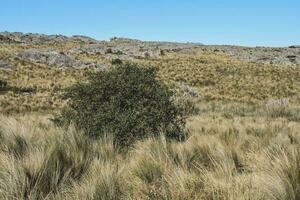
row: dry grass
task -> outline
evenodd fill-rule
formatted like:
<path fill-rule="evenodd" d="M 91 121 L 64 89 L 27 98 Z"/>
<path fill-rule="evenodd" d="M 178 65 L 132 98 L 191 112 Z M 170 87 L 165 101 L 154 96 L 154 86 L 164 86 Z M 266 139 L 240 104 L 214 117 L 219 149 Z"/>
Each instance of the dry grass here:
<path fill-rule="evenodd" d="M 300 101 L 300 70 L 299 66 L 286 66 L 266 65 L 241 61 L 235 59 L 220 53 L 207 53 L 203 52 L 194 55 L 168 54 L 160 58 L 152 59 L 134 59 L 130 61 L 147 65 L 158 66 L 160 70 L 159 77 L 164 81 L 172 85 L 182 82 L 191 86 L 200 91 L 201 97 L 207 101 L 240 102 L 245 103 L 260 104 L 272 98 L 290 98 L 291 103 Z M 62 89 L 71 85 L 75 82 L 84 80 L 84 71 L 95 69 L 78 70 L 69 68 L 63 69 L 59 69 L 39 64 L 27 62 L 17 59 L 13 59 L 15 53 L 34 48 L 42 49 L 46 47 L 30 45 L 0 45 L 0 59 L 8 61 L 16 65 L 16 70 L 12 71 L 0 71 L 0 79 L 6 80 L 12 88 L 12 89 L 4 93 L 0 94 L 0 111 L 8 113 L 17 112 L 40 111 L 53 111 L 61 108 L 64 103 L 59 97 Z M 81 60 L 98 62 L 110 66 L 110 59 L 102 55 L 97 55 L 80 54 L 75 56 Z M 81 44 L 54 44 L 47 47 L 59 51 L 65 52 L 75 46 L 79 47 Z M 33 92 L 27 93 L 28 90 Z"/>
<path fill-rule="evenodd" d="M 256 104 L 271 98 L 283 98 L 287 97 L 299 102 L 300 86 L 300 68 L 297 66 L 285 66 L 267 65 L 242 61 L 234 59 L 231 57 L 223 54 L 207 53 L 200 53 L 202 54 L 190 55 L 183 55 L 173 54 L 166 56 L 161 59 L 151 60 L 140 60 L 139 62 L 148 65 L 155 65 L 160 67 L 160 77 L 164 80 L 174 82 L 183 82 L 198 88 L 201 90 L 202 96 L 209 101 L 214 100 L 218 100 L 230 102 L 243 102 Z"/>
<path fill-rule="evenodd" d="M 73 84 L 77 81 L 84 81 L 84 74 L 88 71 L 92 71 L 96 69 L 84 69 L 78 70 L 70 68 L 59 69 L 59 68 L 52 67 L 42 64 L 24 61 L 15 56 L 18 53 L 30 49 L 41 49 L 50 48 L 59 51 L 65 52 L 79 44 L 69 44 L 55 44 L 51 46 L 47 45 L 47 46 L 36 45 L 12 44 L 8 45 L 2 44 L 0 46 L 0 59 L 14 65 L 17 69 L 10 71 L 0 70 L 0 79 L 8 82 L 9 88 L 7 91 L 0 93 L 0 112 L 11 113 L 19 113 L 37 111 L 51 111 L 59 109 L 63 106 L 64 102 L 59 97 L 63 89 Z"/>
<path fill-rule="evenodd" d="M 85 81 L 84 70 L 66 69 L 57 69 L 40 64 L 35 64 L 13 59 L 13 55 L 17 52 L 35 48 L 50 48 L 46 46 L 12 44 L 0 46 L 0 59 L 16 64 L 16 71 L 0 71 L 0 78 L 9 82 L 9 90 L 0 93 L 0 113 L 26 113 L 28 114 L 0 115 L 0 199 L 26 199 L 30 200 L 41 199 L 79 199 L 110 199 L 114 200 L 123 199 L 141 200 L 145 199 L 169 199 L 186 200 L 190 199 L 219 200 L 300 200 L 300 109 L 299 105 L 300 95 L 300 68 L 296 66 L 281 66 L 257 64 L 236 60 L 225 55 L 205 52 L 191 56 L 174 54 L 168 54 L 161 58 L 149 60 L 137 59 L 132 62 L 159 66 L 161 79 L 176 87 L 183 82 L 199 92 L 199 96 L 187 99 L 195 103 L 199 111 L 188 119 L 187 127 L 190 133 L 189 137 L 184 143 L 167 142 L 164 137 L 147 139 L 139 142 L 127 153 L 120 153 L 112 143 L 113 139 L 109 136 L 96 141 L 88 139 L 82 132 L 71 127 L 67 130 L 54 127 L 50 120 L 52 110 L 58 110 L 65 104 L 59 97 L 63 89 L 77 81 Z M 90 61 L 100 61 L 108 65 L 110 60 L 100 55 L 77 55 L 78 59 Z M 64 52 L 81 44 L 71 43 L 69 44 L 52 44 L 51 48 Z M 271 98 L 277 99 L 289 98 L 289 105 L 265 104 Z"/>
<path fill-rule="evenodd" d="M 234 115 L 229 118 L 224 118 L 224 113 L 230 112 L 235 113 L 239 106 L 219 104 L 202 106 L 207 108 L 202 110 L 202 114 L 189 118 L 187 125 L 190 131 L 190 138 L 183 143 L 167 142 L 164 137 L 139 141 L 128 153 L 121 153 L 112 145 L 112 140 L 109 136 L 97 141 L 92 141 L 85 137 L 83 133 L 71 127 L 65 130 L 54 127 L 48 119 L 50 116 L 37 114 L 19 115 L 12 117 L 0 116 L 0 122 L 1 149 L 0 156 L 0 199 L 7 199 L 174 199 L 224 199 L 228 200 L 245 199 L 288 199 L 300 199 L 300 137 L 299 132 L 300 126 L 298 122 L 290 121 L 283 117 L 270 119 L 263 109 L 238 105 L 247 111 L 245 116 Z"/>

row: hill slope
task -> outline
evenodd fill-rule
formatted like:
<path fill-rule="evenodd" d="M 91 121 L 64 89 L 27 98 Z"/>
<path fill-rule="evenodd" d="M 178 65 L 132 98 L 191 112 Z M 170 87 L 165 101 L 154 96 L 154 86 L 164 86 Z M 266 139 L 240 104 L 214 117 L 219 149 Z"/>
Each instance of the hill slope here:
<path fill-rule="evenodd" d="M 298 101 L 300 97 L 300 48 L 296 46 L 285 48 L 253 48 L 233 46 L 211 46 L 193 43 L 147 42 L 123 38 L 113 38 L 109 41 L 98 41 L 85 36 L 78 36 L 68 37 L 60 35 L 47 35 L 2 32 L 0 36 L 0 79 L 7 81 L 10 86 L 0 94 L 0 109 L 5 112 L 18 111 L 51 110 L 59 108 L 64 104 L 58 97 L 62 89 L 77 81 L 84 80 L 84 72 L 90 70 L 102 70 L 111 66 L 111 60 L 118 58 L 124 61 L 136 62 L 145 65 L 154 65 L 160 67 L 160 78 L 176 86 L 184 84 L 197 90 L 201 95 L 202 99 L 232 102 L 242 102 L 258 104 L 272 98 L 289 98 L 293 101 Z"/>

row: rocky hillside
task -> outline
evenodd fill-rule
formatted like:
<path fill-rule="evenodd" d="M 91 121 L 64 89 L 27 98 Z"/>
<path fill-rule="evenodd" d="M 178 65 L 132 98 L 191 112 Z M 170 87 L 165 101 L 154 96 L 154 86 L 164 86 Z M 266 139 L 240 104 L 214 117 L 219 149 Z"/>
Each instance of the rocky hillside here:
<path fill-rule="evenodd" d="M 295 102 L 300 102 L 300 46 L 294 46 L 283 48 L 273 48 L 259 47 L 255 48 L 232 46 L 212 46 L 194 43 L 147 42 L 124 38 L 113 38 L 109 41 L 98 41 L 89 37 L 79 35 L 70 37 L 59 35 L 50 35 L 1 32 L 0 37 L 0 81 L 7 82 L 7 87 L 0 90 L 0 111 L 8 112 L 17 111 L 17 112 L 43 110 L 55 110 L 61 108 L 64 103 L 59 97 L 63 89 L 78 81 L 85 81 L 85 71 L 102 70 L 110 67 L 114 59 L 133 62 L 147 66 L 157 66 L 159 70 L 159 78 L 169 84 L 185 88 L 198 94 L 197 98 L 202 100 L 252 103 L 256 104 L 263 103 L 272 98 L 284 98 L 288 97 Z"/>
<path fill-rule="evenodd" d="M 72 66 L 76 68 L 81 67 L 95 66 L 104 67 L 98 63 L 85 62 L 75 59 L 80 55 L 86 55 L 90 56 L 101 55 L 107 58 L 135 59 L 136 58 L 159 58 L 169 53 L 190 54 L 188 55 L 206 52 L 216 52 L 226 54 L 242 60 L 267 64 L 276 64 L 291 65 L 300 63 L 300 46 L 293 46 L 282 48 L 257 47 L 255 48 L 235 46 L 213 46 L 194 43 L 181 43 L 159 42 L 147 42 L 124 38 L 113 38 L 109 41 L 98 41 L 89 37 L 79 35 L 68 37 L 61 35 L 48 35 L 28 33 L 29 34 L 20 33 L 2 32 L 0 35 L 0 45 L 8 45 L 20 47 L 14 56 L 22 60 L 33 62 L 44 63 L 51 66 L 64 67 Z M 0 68 L 12 68 L 11 64 L 5 64 L 5 60 L 0 60 Z"/>

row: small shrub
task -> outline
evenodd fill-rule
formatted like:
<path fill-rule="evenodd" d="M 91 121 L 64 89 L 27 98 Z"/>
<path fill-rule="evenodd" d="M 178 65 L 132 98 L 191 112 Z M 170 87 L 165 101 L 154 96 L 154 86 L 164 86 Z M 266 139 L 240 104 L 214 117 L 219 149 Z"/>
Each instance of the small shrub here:
<path fill-rule="evenodd" d="M 7 82 L 3 80 L 0 79 L 0 91 L 3 91 L 7 89 Z"/>
<path fill-rule="evenodd" d="M 149 52 L 145 52 L 144 54 L 145 58 L 149 58 L 150 57 L 150 53 Z"/>
<path fill-rule="evenodd" d="M 106 49 L 105 54 L 112 54 L 113 52 L 111 48 L 107 48 L 109 49 Z"/>
<path fill-rule="evenodd" d="M 20 93 L 35 93 L 36 89 L 33 87 L 18 87 L 20 88 L 15 88 L 16 91 Z"/>
<path fill-rule="evenodd" d="M 116 59 L 112 59 L 111 63 L 113 64 L 111 65 L 121 65 L 122 64 L 122 60 L 117 58 Z"/>
<path fill-rule="evenodd" d="M 54 122 L 59 125 L 67 125 L 73 122 L 77 127 L 83 129 L 89 136 L 94 137 L 104 136 L 107 132 L 114 134 L 114 143 L 122 148 L 130 146 L 134 141 L 148 137 L 157 136 L 163 133 L 167 138 L 180 140 L 184 138 L 184 130 L 185 122 L 183 109 L 175 104 L 172 91 L 163 83 L 156 79 L 157 72 L 156 68 L 143 68 L 133 64 L 127 63 L 123 65 L 117 65 L 110 70 L 88 74 L 88 83 L 78 83 L 71 87 L 65 93 L 63 97 L 69 99 L 68 107 L 63 110 L 61 114 L 54 119 Z"/>
<path fill-rule="evenodd" d="M 122 51 L 118 50 L 115 52 L 115 54 L 120 55 L 124 54 L 123 53 Z"/>

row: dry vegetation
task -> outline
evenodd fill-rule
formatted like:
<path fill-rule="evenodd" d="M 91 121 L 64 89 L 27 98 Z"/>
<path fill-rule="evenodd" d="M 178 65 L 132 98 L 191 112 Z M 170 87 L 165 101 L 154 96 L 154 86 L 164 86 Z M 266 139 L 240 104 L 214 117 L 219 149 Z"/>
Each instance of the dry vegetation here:
<path fill-rule="evenodd" d="M 300 146 L 299 123 L 290 121 L 283 117 L 275 119 L 270 117 L 269 112 L 238 104 L 224 106 L 208 105 L 201 115 L 189 118 L 187 125 L 190 131 L 189 139 L 184 142 L 167 142 L 163 137 L 156 139 L 149 139 L 139 142 L 127 153 L 120 153 L 112 144 L 112 138 L 108 137 L 98 141 L 87 139 L 84 134 L 71 127 L 67 130 L 56 128 L 48 119 L 49 115 L 32 114 L 28 115 L 16 115 L 12 117 L 0 116 L 1 149 L 0 158 L 0 199 L 179 199 L 254 199 L 287 199 L 300 199 Z M 233 113 L 244 112 L 245 116 L 225 117 Z"/>
<path fill-rule="evenodd" d="M 177 82 L 183 82 L 198 88 L 205 99 L 210 100 L 220 100 L 230 102 L 240 102 L 257 104 L 270 98 L 281 98 L 288 97 L 297 101 L 299 101 L 300 87 L 300 70 L 299 66 L 286 66 L 266 65 L 236 60 L 226 55 L 222 54 L 200 53 L 202 54 L 189 56 L 183 55 L 173 55 L 167 56 L 162 59 L 150 61 L 146 60 L 142 63 L 159 66 L 161 73 L 162 80 L 169 80 Z"/>
<path fill-rule="evenodd" d="M 203 100 L 210 101 L 214 100 L 226 102 L 238 102 L 254 104 L 260 104 L 264 103 L 271 98 L 289 98 L 291 102 L 299 102 L 300 98 L 300 66 L 286 66 L 266 65 L 236 60 L 226 55 L 222 54 L 203 53 L 189 56 L 185 55 L 171 54 L 165 56 L 159 59 L 136 59 L 131 61 L 145 65 L 158 66 L 160 70 L 160 78 L 163 80 L 172 84 L 180 82 L 194 87 L 199 90 Z M 6 91 L 6 94 L 0 96 L 0 111 L 9 113 L 13 112 L 34 111 L 54 110 L 61 107 L 63 103 L 58 97 L 62 89 L 84 79 L 84 70 L 68 69 L 59 69 L 39 64 L 29 63 L 15 59 L 14 61 L 17 67 L 15 71 L 3 72 L 0 73 L 0 79 L 6 80 L 13 87 L 19 88 L 19 90 Z M 109 60 L 100 55 L 77 55 L 82 60 L 97 60 L 109 66 Z M 6 47 L 4 51 L 0 52 L 2 59 L 11 55 Z M 30 93 L 26 93 L 26 89 L 34 91 Z"/>
<path fill-rule="evenodd" d="M 0 132 L 0 199 L 138 199 L 168 199 L 255 200 L 300 200 L 300 108 L 298 103 L 300 99 L 300 66 L 281 66 L 257 64 L 236 60 L 224 54 L 204 54 L 191 56 L 174 54 L 169 54 L 159 59 L 147 60 L 140 59 L 132 61 L 147 65 L 159 66 L 161 79 L 175 86 L 179 83 L 184 83 L 193 87 L 200 95 L 192 99 L 200 111 L 188 119 L 187 127 L 190 133 L 186 142 L 168 142 L 162 137 L 138 142 L 128 153 L 121 153 L 112 144 L 112 138 L 108 137 L 92 141 L 81 132 L 71 127 L 67 130 L 55 127 L 50 121 L 52 111 L 59 110 L 64 103 L 59 97 L 62 89 L 84 79 L 84 70 L 52 68 L 41 64 L 26 63 L 15 58 L 16 71 L 0 71 L 0 79 L 8 81 L 10 88 L 0 93 Z M 33 46 L 3 45 L 0 49 L 0 59 L 9 60 L 14 53 Z M 286 105 L 273 105 L 266 107 L 266 101 L 272 98 L 276 99 L 287 98 L 291 101 Z M 101 56 L 78 55 L 81 60 L 101 60 L 104 64 L 109 61 Z M 64 51 L 74 44 L 61 46 L 57 44 L 54 48 Z"/>

